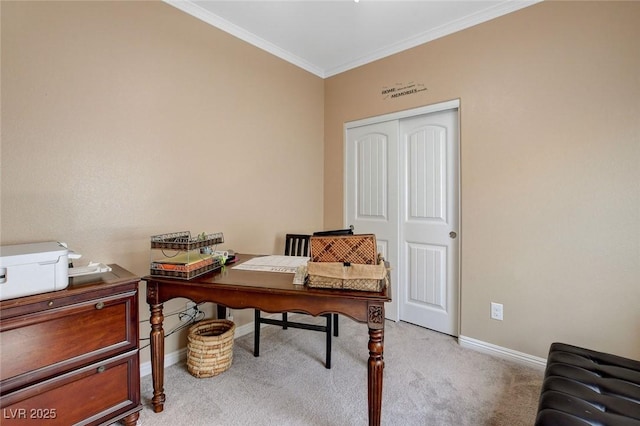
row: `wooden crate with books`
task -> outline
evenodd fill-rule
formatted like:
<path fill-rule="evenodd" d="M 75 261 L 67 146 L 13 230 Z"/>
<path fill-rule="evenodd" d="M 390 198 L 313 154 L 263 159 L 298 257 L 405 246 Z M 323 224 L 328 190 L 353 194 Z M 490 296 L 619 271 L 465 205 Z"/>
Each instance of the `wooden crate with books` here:
<path fill-rule="evenodd" d="M 224 258 L 216 254 L 216 246 L 224 241 L 223 233 L 217 233 L 210 234 L 202 233 L 192 238 L 190 231 L 156 235 L 151 237 L 151 252 L 150 275 L 155 276 L 164 276 L 182 279 L 190 279 L 221 268 L 224 264 Z"/>

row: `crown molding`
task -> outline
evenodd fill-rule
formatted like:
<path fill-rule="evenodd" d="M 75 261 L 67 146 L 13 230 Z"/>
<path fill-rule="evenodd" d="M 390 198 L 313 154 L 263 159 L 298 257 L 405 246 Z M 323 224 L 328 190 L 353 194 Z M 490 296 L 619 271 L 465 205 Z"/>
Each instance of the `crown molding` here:
<path fill-rule="evenodd" d="M 499 17 L 543 1 L 544 0 L 506 0 L 495 6 L 473 14 L 434 29 L 385 47 L 365 56 L 339 66 L 324 71 L 325 78 L 329 77 L 375 61 L 426 43 Z"/>
<path fill-rule="evenodd" d="M 507 14 L 543 1 L 544 0 L 506 0 L 493 7 L 470 15 L 455 21 L 383 48 L 333 68 L 323 69 L 299 57 L 212 13 L 189 0 L 164 0 L 162 1 L 194 17 L 280 58 L 321 78 L 327 78 L 426 43 Z"/>
<path fill-rule="evenodd" d="M 240 39 L 246 42 L 270 53 L 317 76 L 324 78 L 324 73 L 322 69 L 279 47 L 210 12 L 189 0 L 163 0 L 163 2 L 172 6 L 184 12 Z"/>

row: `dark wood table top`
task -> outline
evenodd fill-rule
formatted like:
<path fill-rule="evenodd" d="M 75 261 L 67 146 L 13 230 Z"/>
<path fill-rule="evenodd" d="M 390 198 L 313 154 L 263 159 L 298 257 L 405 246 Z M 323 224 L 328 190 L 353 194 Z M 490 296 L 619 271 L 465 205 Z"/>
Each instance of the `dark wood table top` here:
<path fill-rule="evenodd" d="M 161 303 L 180 294 L 187 298 L 190 293 L 197 295 L 194 301 L 201 302 L 203 297 L 209 296 L 212 302 L 216 302 L 216 293 L 240 292 L 245 296 L 242 301 L 236 301 L 225 299 L 225 304 L 232 308 L 256 308 L 270 312 L 281 312 L 293 307 L 283 305 L 281 309 L 273 306 L 269 307 L 262 304 L 269 295 L 278 296 L 279 300 L 287 296 L 297 299 L 312 298 L 318 300 L 327 299 L 327 301 L 339 299 L 343 301 L 354 300 L 376 302 L 387 302 L 391 300 L 390 289 L 388 285 L 380 292 L 372 292 L 337 289 L 313 288 L 303 285 L 293 284 L 293 274 L 287 273 L 271 272 L 235 269 L 234 266 L 257 256 L 255 255 L 239 254 L 237 262 L 218 270 L 187 280 L 158 276 L 147 276 L 142 279 L 150 283 L 158 283 L 158 291 L 163 294 L 153 294 L 147 299 L 150 304 Z M 318 311 L 309 313 L 316 315 L 324 312 Z M 205 290 L 212 289 L 211 293 Z"/>

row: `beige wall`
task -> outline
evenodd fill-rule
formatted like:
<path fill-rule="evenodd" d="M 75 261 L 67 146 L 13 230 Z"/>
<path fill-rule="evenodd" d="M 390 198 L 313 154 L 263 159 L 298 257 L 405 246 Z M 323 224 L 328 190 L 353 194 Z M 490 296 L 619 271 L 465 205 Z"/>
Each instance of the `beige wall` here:
<path fill-rule="evenodd" d="M 640 359 L 640 25 L 640 2 L 545 2 L 325 80 L 325 226 L 342 225 L 343 123 L 358 119 L 459 98 L 461 103 L 461 335 L 544 358 L 551 342 L 558 340 Z M 400 82 L 424 83 L 428 91 L 392 99 L 381 96 L 382 89 Z M 504 322 L 489 319 L 490 301 L 504 303 Z"/>
<path fill-rule="evenodd" d="M 174 231 L 224 231 L 228 247 L 244 252 L 279 253 L 284 232 L 342 226 L 342 130 L 345 122 L 457 98 L 461 100 L 461 243 L 462 335 L 542 357 L 553 339 L 640 358 L 640 87 L 639 2 L 546 2 L 325 80 L 320 79 L 160 2 L 1 2 L 2 27 L 1 244 L 48 240 L 64 240 L 88 259 L 119 264 L 143 276 L 148 270 L 150 234 Z M 426 85 L 424 93 L 383 100 L 382 87 L 412 81 Z M 489 320 L 489 301 L 504 303 L 505 321 Z M 176 337 L 169 338 L 167 351 L 175 350 L 182 342 Z M 167 312 L 182 307 L 184 300 L 167 304 Z M 236 313 L 242 323 L 250 320 L 250 312 Z"/>
<path fill-rule="evenodd" d="M 243 42 L 162 2 L 1 2 L 2 23 L 1 243 L 8 244 L 48 240 L 63 240 L 89 260 L 118 264 L 141 276 L 149 272 L 149 236 L 159 233 L 188 230 L 196 233 L 222 231 L 225 235 L 225 247 L 252 253 L 281 253 L 285 232 L 308 232 L 322 228 L 323 178 L 323 80 Z M 167 340 L 167 352 L 174 350 L 184 341 L 184 332 Z M 184 307 L 185 299 L 167 303 L 165 313 Z M 149 316 L 142 285 L 141 318 Z M 252 319 L 250 311 L 235 313 L 241 323 Z M 165 324 L 168 331 L 176 323 L 173 316 Z M 148 349 L 142 352 L 142 361 L 148 360 Z M 142 338 L 149 328 L 142 324 Z"/>

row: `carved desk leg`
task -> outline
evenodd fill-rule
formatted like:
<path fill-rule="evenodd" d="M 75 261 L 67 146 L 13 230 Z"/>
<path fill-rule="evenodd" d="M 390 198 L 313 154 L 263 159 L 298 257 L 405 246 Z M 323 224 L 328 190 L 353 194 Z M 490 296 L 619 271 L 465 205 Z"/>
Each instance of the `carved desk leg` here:
<path fill-rule="evenodd" d="M 151 360 L 153 391 L 152 403 L 154 412 L 162 412 L 165 398 L 163 383 L 164 375 L 164 341 L 163 318 L 163 304 L 151 305 L 151 316 L 150 320 L 151 326 L 150 340 Z"/>
<path fill-rule="evenodd" d="M 383 359 L 384 337 L 384 305 L 369 305 L 368 321 L 369 333 L 369 340 L 368 347 L 369 351 L 368 370 L 368 392 L 369 426 L 379 426 L 381 422 L 382 392 L 383 384 L 383 375 L 384 363 Z"/>

